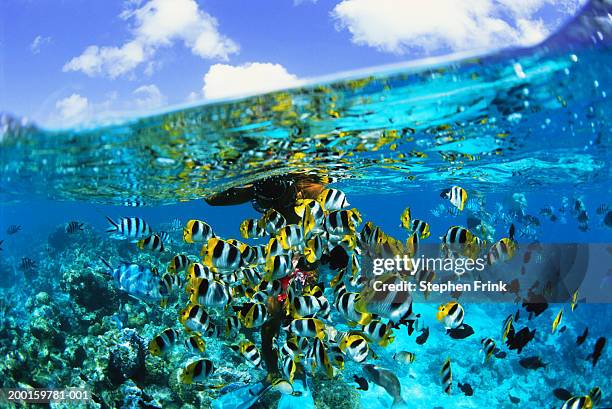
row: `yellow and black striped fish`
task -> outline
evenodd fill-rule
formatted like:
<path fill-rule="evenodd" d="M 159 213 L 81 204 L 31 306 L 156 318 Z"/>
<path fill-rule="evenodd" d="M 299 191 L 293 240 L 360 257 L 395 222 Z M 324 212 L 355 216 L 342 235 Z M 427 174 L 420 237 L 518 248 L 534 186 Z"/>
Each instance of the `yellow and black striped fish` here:
<path fill-rule="evenodd" d="M 258 220 L 254 219 L 246 219 L 241 223 L 240 228 L 240 232 L 242 237 L 246 239 L 263 237 L 265 234 L 264 228 L 260 225 Z"/>
<path fill-rule="evenodd" d="M 197 279 L 190 282 L 186 289 L 190 295 L 190 303 L 197 304 L 209 307 L 213 307 L 224 308 L 231 302 L 231 295 L 229 287 L 224 282 L 216 280 Z"/>
<path fill-rule="evenodd" d="M 163 252 L 164 248 L 162 240 L 157 234 L 153 234 L 137 242 L 137 247 L 143 250 L 146 250 L 154 252 Z"/>
<path fill-rule="evenodd" d="M 509 230 L 509 237 L 505 237 L 499 240 L 499 241 L 492 245 L 487 254 L 487 260 L 490 266 L 491 265 L 501 261 L 502 262 L 512 259 L 517 249 L 517 244 L 514 240 L 515 227 L 513 223 Z"/>
<path fill-rule="evenodd" d="M 239 344 L 231 346 L 234 351 L 238 352 L 246 359 L 248 363 L 257 368 L 261 363 L 261 355 L 258 349 L 252 341 L 248 340 L 242 340 Z"/>
<path fill-rule="evenodd" d="M 190 263 L 187 268 L 187 276 L 188 280 L 194 280 L 202 278 L 209 280 L 213 280 L 216 278 L 214 273 L 206 266 L 200 263 Z"/>
<path fill-rule="evenodd" d="M 414 219 L 412 222 L 411 227 L 411 232 L 416 233 L 417 233 L 420 239 L 425 239 L 429 237 L 430 235 L 430 228 L 428 223 L 422 220 L 418 219 Z"/>
<path fill-rule="evenodd" d="M 467 191 L 459 186 L 453 186 L 449 188 L 442 191 L 440 195 L 441 197 L 449 200 L 451 204 L 457 208 L 461 211 L 463 210 L 468 197 Z"/>
<path fill-rule="evenodd" d="M 238 318 L 242 324 L 246 328 L 256 328 L 261 326 L 267 320 L 268 316 L 267 310 L 265 305 L 261 303 L 246 303 L 241 307 L 235 307 L 237 311 Z"/>
<path fill-rule="evenodd" d="M 349 325 L 354 326 L 358 324 L 365 325 L 372 320 L 372 315 L 368 312 L 359 312 L 356 308 L 356 303 L 359 299 L 359 293 L 346 292 L 343 283 L 342 286 L 337 288 L 339 294 L 335 301 L 335 307 L 344 317 L 348 321 Z"/>
<path fill-rule="evenodd" d="M 346 235 L 355 235 L 356 228 L 361 222 L 361 215 L 355 208 L 350 210 L 339 210 L 330 212 L 325 218 L 325 229 L 331 236 L 342 237 Z"/>
<path fill-rule="evenodd" d="M 440 372 L 441 376 L 442 383 L 445 393 L 449 394 L 450 395 L 451 394 L 452 382 L 452 371 L 450 358 L 447 358 L 442 367 Z"/>
<path fill-rule="evenodd" d="M 282 362 L 282 370 L 285 377 L 290 383 L 293 383 L 294 378 L 297 367 L 296 363 L 293 358 L 294 357 L 289 356 L 285 356 L 285 357 Z"/>
<path fill-rule="evenodd" d="M 210 225 L 200 220 L 193 219 L 188 221 L 186 226 L 183 230 L 183 240 L 188 243 L 192 244 L 196 242 L 207 242 L 210 238 L 214 237 L 213 231 Z"/>
<path fill-rule="evenodd" d="M 301 318 L 314 317 L 321 309 L 321 304 L 318 298 L 314 296 L 310 295 L 304 295 L 295 297 L 290 301 L 291 311 L 295 318 Z"/>
<path fill-rule="evenodd" d="M 344 357 L 344 355 L 342 351 L 338 345 L 333 345 L 329 347 L 328 355 L 330 360 L 333 366 L 334 366 L 341 370 L 344 369 L 345 362 Z"/>
<path fill-rule="evenodd" d="M 368 338 L 377 343 L 381 346 L 384 347 L 388 345 L 393 342 L 395 338 L 392 330 L 391 326 L 382 322 L 383 321 L 375 320 L 369 323 L 363 327 L 363 333 L 368 336 Z"/>
<path fill-rule="evenodd" d="M 307 242 L 306 246 L 303 251 L 304 256 L 309 263 L 314 263 L 320 259 L 323 253 L 323 242 L 320 236 L 316 235 Z"/>
<path fill-rule="evenodd" d="M 338 189 L 328 188 L 323 191 L 317 198 L 317 202 L 321 205 L 324 210 L 328 212 L 348 208 L 350 205 L 344 193 Z"/>
<path fill-rule="evenodd" d="M 187 266 L 189 262 L 187 255 L 183 254 L 179 254 L 175 256 L 174 256 L 172 260 L 170 262 L 167 268 L 167 271 L 171 273 L 175 274 L 185 269 Z"/>
<path fill-rule="evenodd" d="M 405 229 L 410 230 L 411 228 L 411 212 L 410 207 L 406 207 L 403 211 L 400 216 L 401 227 Z"/>
<path fill-rule="evenodd" d="M 325 324 L 321 320 L 314 318 L 302 318 L 298 319 L 291 320 L 285 327 L 289 332 L 299 337 L 316 338 L 322 340 L 326 337 L 325 330 Z"/>
<path fill-rule="evenodd" d="M 194 353 L 201 353 L 205 352 L 206 348 L 206 342 L 200 336 L 196 335 L 192 335 L 187 339 L 185 341 L 185 346 L 188 351 Z"/>
<path fill-rule="evenodd" d="M 277 232 L 279 230 L 286 225 L 286 220 L 284 216 L 277 211 L 273 209 L 269 209 L 262 217 L 259 221 L 259 226 L 265 230 L 265 232 L 271 235 L 275 235 Z"/>
<path fill-rule="evenodd" d="M 359 238 L 362 246 L 370 251 L 372 251 L 382 244 L 384 241 L 384 234 L 380 228 L 376 226 L 371 222 L 366 222 L 360 233 Z"/>
<path fill-rule="evenodd" d="M 212 322 L 209 315 L 203 306 L 195 304 L 190 304 L 179 312 L 179 321 L 185 328 L 188 333 L 193 332 L 201 336 L 206 335 L 211 331 L 211 326 Z"/>
<path fill-rule="evenodd" d="M 573 397 L 567 400 L 560 409 L 593 409 L 593 402 L 590 396 L 582 396 L 580 397 Z"/>
<path fill-rule="evenodd" d="M 444 236 L 441 239 L 444 244 L 451 245 L 468 245 L 474 242 L 475 236 L 467 229 L 463 227 L 459 226 L 451 226 L 448 230 Z"/>
<path fill-rule="evenodd" d="M 593 405 L 593 407 L 597 407 L 601 403 L 602 397 L 602 392 L 600 387 L 596 386 L 591 389 L 589 393 L 589 397 L 591 398 Z"/>
<path fill-rule="evenodd" d="M 162 307 L 166 307 L 169 297 L 173 293 L 178 289 L 182 287 L 183 282 L 179 275 L 169 273 L 165 273 L 160 280 L 159 288 L 159 292 L 162 297 L 161 304 Z"/>
<path fill-rule="evenodd" d="M 207 359 L 200 359 L 187 365 L 182 371 L 180 377 L 180 381 L 185 384 L 200 383 L 204 383 L 210 376 L 215 370 L 213 362 Z"/>
<path fill-rule="evenodd" d="M 439 306 L 438 311 L 436 317 L 438 321 L 442 321 L 446 329 L 455 329 L 461 327 L 463 323 L 464 317 L 464 309 L 458 302 L 452 301 L 445 304 Z"/>
<path fill-rule="evenodd" d="M 285 356 L 291 357 L 295 362 L 299 362 L 302 351 L 297 338 L 296 334 L 288 334 L 287 338 L 280 350 L 280 353 Z"/>
<path fill-rule="evenodd" d="M 325 213 L 319 202 L 315 200 L 311 199 L 298 199 L 294 208 L 296 214 L 302 219 L 305 215 L 307 210 L 309 211 L 316 225 L 320 226 L 323 222 L 324 217 Z"/>
<path fill-rule="evenodd" d="M 284 250 L 299 250 L 303 249 L 304 245 L 304 234 L 301 226 L 294 224 L 289 224 L 278 230 L 276 237 L 279 243 Z"/>
<path fill-rule="evenodd" d="M 504 321 L 502 328 L 501 339 L 502 343 L 504 342 L 508 335 L 513 329 L 513 316 L 511 313 Z"/>
<path fill-rule="evenodd" d="M 578 303 L 578 290 L 577 290 L 573 293 L 572 298 L 570 304 L 571 309 L 572 313 L 575 309 Z"/>
<path fill-rule="evenodd" d="M 329 378 L 333 378 L 333 368 L 332 366 L 324 344 L 320 339 L 316 338 L 313 343 L 309 348 L 306 354 L 306 360 L 310 362 L 313 372 L 315 371 L 315 368 L 322 368 L 326 373 Z"/>
<path fill-rule="evenodd" d="M 225 334 L 226 338 L 234 338 L 234 337 L 238 336 L 241 327 L 241 323 L 238 317 L 233 315 L 228 317 L 227 317 L 225 321 Z"/>
<path fill-rule="evenodd" d="M 355 303 L 355 310 L 362 313 L 376 314 L 381 317 L 386 318 L 396 324 L 412 319 L 412 297 L 409 291 L 390 291 L 386 290 L 376 291 L 374 286 L 366 286 L 359 295 L 359 299 Z M 379 276 L 377 280 L 387 286 L 399 284 L 402 280 L 401 276 L 392 273 Z"/>
<path fill-rule="evenodd" d="M 166 353 L 173 348 L 177 341 L 179 337 L 179 332 L 172 328 L 167 328 L 160 333 L 151 340 L 148 346 L 148 349 L 151 354 L 155 356 L 159 356 Z"/>
<path fill-rule="evenodd" d="M 487 261 L 489 265 L 491 265 L 501 261 L 507 261 L 511 259 L 514 255 L 516 251 L 517 247 L 516 243 L 508 238 L 503 238 L 492 245 L 487 254 Z"/>
<path fill-rule="evenodd" d="M 266 250 L 265 252 L 267 256 L 265 257 L 270 257 L 278 255 L 286 254 L 287 253 L 282 246 L 278 237 L 271 237 L 267 245 Z"/>
<path fill-rule="evenodd" d="M 359 363 L 364 361 L 368 356 L 370 351 L 368 343 L 364 336 L 358 333 L 349 332 L 343 336 L 338 345 L 344 354 L 350 357 L 354 361 Z"/>
<path fill-rule="evenodd" d="M 317 201 L 310 199 L 300 200 L 301 204 L 295 207 L 296 212 L 301 218 L 301 226 L 304 232 L 304 237 L 309 238 L 314 234 L 323 232 L 322 227 L 324 220 L 325 214 L 322 207 Z"/>
<path fill-rule="evenodd" d="M 282 255 L 277 255 L 269 257 L 266 259 L 264 280 L 269 281 L 273 279 L 285 277 L 292 269 L 292 264 L 291 255 Z"/>
<path fill-rule="evenodd" d="M 495 350 L 496 346 L 495 341 L 491 338 L 484 338 L 481 340 L 482 350 L 481 348 L 481 353 L 483 353 L 483 364 L 487 362 L 493 354 Z"/>
<path fill-rule="evenodd" d="M 203 263 L 211 269 L 212 271 L 222 273 L 230 273 L 236 270 L 243 265 L 243 260 L 239 248 L 232 244 L 219 238 L 213 237 L 203 246 L 200 253 Z"/>

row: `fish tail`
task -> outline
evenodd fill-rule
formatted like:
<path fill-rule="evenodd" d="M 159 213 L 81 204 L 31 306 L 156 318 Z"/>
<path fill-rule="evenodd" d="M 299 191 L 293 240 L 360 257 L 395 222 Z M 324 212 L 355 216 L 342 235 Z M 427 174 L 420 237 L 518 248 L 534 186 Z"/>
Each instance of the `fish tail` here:
<path fill-rule="evenodd" d="M 394 400 L 392 406 L 391 404 L 391 409 L 402 409 L 407 407 L 406 402 L 400 397 L 402 396 L 397 396 L 399 397 L 394 397 Z"/>
<path fill-rule="evenodd" d="M 119 227 L 117 223 L 113 220 L 110 217 L 106 216 L 107 221 L 109 222 L 109 226 L 107 228 L 106 232 L 108 233 L 115 232 L 119 230 Z"/>
<path fill-rule="evenodd" d="M 100 256 L 99 258 L 109 270 L 104 272 L 110 274 L 111 269 L 112 271 L 112 265 L 111 267 L 110 263 Z"/>

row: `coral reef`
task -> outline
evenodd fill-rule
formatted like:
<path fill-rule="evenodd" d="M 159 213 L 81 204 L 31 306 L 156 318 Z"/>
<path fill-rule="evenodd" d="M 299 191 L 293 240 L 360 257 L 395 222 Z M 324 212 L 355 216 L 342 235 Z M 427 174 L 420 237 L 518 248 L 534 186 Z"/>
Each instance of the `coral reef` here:
<path fill-rule="evenodd" d="M 114 385 L 119 385 L 128 379 L 135 381 L 141 381 L 146 377 L 145 364 L 146 348 L 145 341 L 139 336 L 135 330 L 127 328 L 121 331 L 118 343 L 109 351 L 108 374 L 110 382 Z"/>

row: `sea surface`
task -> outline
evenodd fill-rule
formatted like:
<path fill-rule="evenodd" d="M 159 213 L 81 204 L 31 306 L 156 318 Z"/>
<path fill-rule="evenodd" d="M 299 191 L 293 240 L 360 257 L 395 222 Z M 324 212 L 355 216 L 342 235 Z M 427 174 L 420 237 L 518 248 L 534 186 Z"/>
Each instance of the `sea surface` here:
<path fill-rule="evenodd" d="M 612 189 L 611 166 L 612 8 L 606 1 L 592 1 L 565 27 L 538 46 L 483 55 L 411 63 L 360 72 L 283 91 L 66 129 L 46 129 L 5 113 L 0 121 L 0 388 L 85 388 L 93 397 L 87 402 L 52 402 L 51 407 L 188 408 L 205 407 L 306 408 L 372 408 L 402 407 L 387 383 L 366 372 L 364 363 L 392 371 L 401 385 L 399 396 L 408 408 L 561 408 L 569 398 L 589 396 L 596 408 L 612 407 Z M 263 362 L 254 368 L 234 347 L 239 340 L 250 340 L 264 355 L 264 330 L 243 328 L 236 334 L 203 334 L 206 352 L 188 351 L 182 343 L 190 337 L 178 319 L 179 311 L 189 303 L 184 272 L 167 305 L 139 297 L 114 282 L 101 258 L 115 269 L 122 263 L 142 265 L 160 280 L 174 256 L 183 253 L 196 263 L 203 243 L 185 244 L 182 232 L 191 218 L 206 222 L 223 239 L 233 238 L 250 245 L 267 244 L 269 237 L 244 239 L 239 230 L 244 219 L 266 219 L 249 201 L 231 206 L 210 206 L 205 199 L 231 188 L 251 185 L 274 175 L 278 181 L 307 177 L 342 192 L 361 217 L 353 232 L 358 247 L 344 251 L 361 262 L 360 281 L 351 276 L 350 263 L 342 280 L 350 291 L 362 294 L 373 279 L 371 261 L 381 254 L 364 242 L 363 226 L 369 221 L 402 244 L 414 233 L 401 226 L 400 216 L 408 206 L 412 218 L 428 223 L 430 235 L 419 239 L 421 252 L 438 252 L 442 238 L 452 226 L 466 227 L 484 242 L 479 255 L 485 258 L 503 237 L 517 245 L 507 261 L 493 263 L 478 276 L 450 276 L 452 282 L 495 279 L 519 284 L 506 294 L 414 294 L 412 309 L 417 326 L 411 335 L 405 323 L 392 330 L 395 340 L 384 347 L 368 339 L 370 354 L 358 363 L 344 350 L 344 368 L 335 367 L 331 377 L 308 359 L 313 339 L 295 364 L 306 379 L 306 390 L 290 396 L 272 388 L 254 403 L 229 402 L 233 391 L 251 387 L 272 372 Z M 154 233 L 168 232 L 163 252 L 141 250 L 132 240 L 109 237 L 107 218 L 136 217 L 146 221 Z M 331 315 L 321 322 L 338 331 L 362 331 L 362 326 L 352 326 L 337 308 L 332 280 L 340 270 L 322 266 L 314 274 L 331 306 Z M 454 337 L 436 317 L 438 306 L 457 301 L 464 310 L 463 322 L 474 331 L 471 335 Z M 189 362 L 207 358 L 216 370 L 206 379 L 189 385 L 179 380 Z M 178 342 L 160 357 L 149 352 L 149 343 L 166 327 L 177 330 Z M 253 301 L 237 291 L 228 308 L 208 308 L 219 329 L 237 306 Z M 515 333 L 524 328 L 534 335 L 518 349 L 505 341 L 504 323 L 511 316 Z M 440 194 L 455 185 L 468 194 L 462 211 Z M 448 392 L 440 370 L 448 357 L 453 370 Z M 489 337 L 496 343 L 493 355 L 485 360 L 481 340 Z M 402 351 L 414 353 L 414 362 L 398 362 L 393 355 Z M 279 351 L 288 334 L 282 327 L 274 338 Z M 335 344 L 328 334 L 322 344 L 329 355 Z M 367 379 L 369 389 L 360 391 L 354 377 Z M 429 335 L 424 343 L 416 342 L 426 327 Z M 304 290 L 294 279 L 289 285 L 297 292 Z M 592 397 L 595 386 L 601 388 L 601 400 Z M 4 400 L 0 407 L 19 407 Z"/>

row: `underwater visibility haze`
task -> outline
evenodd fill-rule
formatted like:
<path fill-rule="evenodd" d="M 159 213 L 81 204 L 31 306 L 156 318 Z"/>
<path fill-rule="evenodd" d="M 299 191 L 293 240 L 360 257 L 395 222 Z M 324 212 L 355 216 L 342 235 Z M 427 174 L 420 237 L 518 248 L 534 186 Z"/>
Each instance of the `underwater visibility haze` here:
<path fill-rule="evenodd" d="M 612 5 L 605 1 L 592 1 L 567 25 L 539 46 L 453 60 L 389 67 L 276 92 L 106 123 L 63 129 L 45 129 L 7 114 L 0 116 L 0 388 L 84 388 L 90 399 L 49 403 L 51 407 L 134 408 L 546 408 L 612 408 L 612 233 L 612 187 L 610 169 Z M 3 397 L 0 407 L 21 407 Z M 409 259 L 388 269 L 381 263 Z M 415 264 L 419 260 L 438 260 L 440 264 Z"/>

